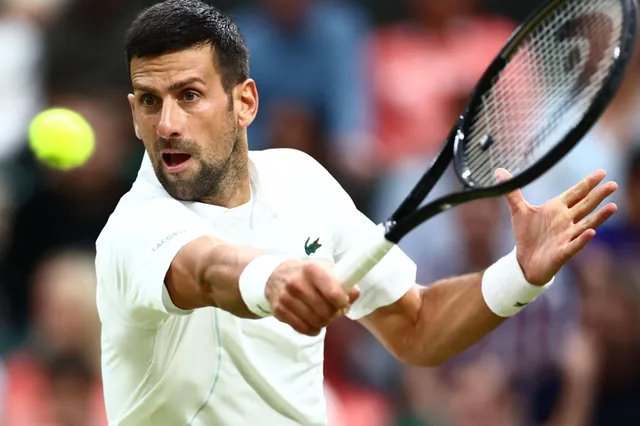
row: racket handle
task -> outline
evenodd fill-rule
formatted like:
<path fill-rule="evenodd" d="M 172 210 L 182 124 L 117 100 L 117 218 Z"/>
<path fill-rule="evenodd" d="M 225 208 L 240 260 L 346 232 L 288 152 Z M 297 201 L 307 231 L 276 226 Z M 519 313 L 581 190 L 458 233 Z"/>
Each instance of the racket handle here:
<path fill-rule="evenodd" d="M 346 291 L 350 291 L 391 249 L 395 244 L 387 240 L 383 235 L 381 235 L 368 244 L 364 245 L 361 249 L 354 249 L 349 251 L 334 267 L 333 271 L 336 277 Z"/>

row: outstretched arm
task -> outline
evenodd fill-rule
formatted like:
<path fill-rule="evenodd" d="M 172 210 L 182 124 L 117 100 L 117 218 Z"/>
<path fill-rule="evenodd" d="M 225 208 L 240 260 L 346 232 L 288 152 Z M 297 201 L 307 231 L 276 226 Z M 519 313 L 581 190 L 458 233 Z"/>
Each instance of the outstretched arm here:
<path fill-rule="evenodd" d="M 516 266 L 517 273 L 504 276 L 499 275 L 502 269 L 490 268 L 491 272 L 477 273 L 443 280 L 426 287 L 416 286 L 395 303 L 376 311 L 362 319 L 361 323 L 367 328 L 399 359 L 407 363 L 424 366 L 437 365 L 469 347 L 497 327 L 509 314 L 497 314 L 495 300 L 486 300 L 492 283 L 482 282 L 499 279 L 513 279 L 513 283 L 507 282 L 500 284 L 508 287 L 510 284 L 531 287 L 533 294 L 536 286 L 543 286 L 551 281 L 560 268 L 586 245 L 595 234 L 595 230 L 617 210 L 615 204 L 608 204 L 591 215 L 604 199 L 616 191 L 617 185 L 611 182 L 596 188 L 606 175 L 602 170 L 592 174 L 575 186 L 558 197 L 539 207 L 532 206 L 525 201 L 520 191 L 516 191 L 506 196 L 511 211 L 516 244 L 516 256 L 506 257 L 498 263 Z M 527 303 L 514 301 L 514 306 L 503 311 L 516 311 Z M 509 179 L 508 173 L 503 170 L 498 172 L 498 179 Z"/>
<path fill-rule="evenodd" d="M 405 363 L 422 366 L 433 366 L 438 365 L 469 347 L 500 325 L 505 319 L 493 313 L 484 301 L 481 291 L 481 272 L 438 281 L 428 287 L 416 285 L 396 303 L 379 309 L 361 320 L 362 324 L 373 333 L 392 354 Z"/>

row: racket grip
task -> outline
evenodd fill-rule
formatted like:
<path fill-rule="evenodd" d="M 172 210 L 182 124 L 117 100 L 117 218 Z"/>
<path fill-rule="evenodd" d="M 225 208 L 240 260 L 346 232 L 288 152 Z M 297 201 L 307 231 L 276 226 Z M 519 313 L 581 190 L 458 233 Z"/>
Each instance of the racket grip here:
<path fill-rule="evenodd" d="M 368 244 L 362 246 L 362 248 L 358 248 L 351 250 L 339 261 L 335 265 L 333 271 L 336 277 L 346 291 L 350 291 L 391 249 L 395 244 L 387 240 L 383 235 L 381 235 Z"/>

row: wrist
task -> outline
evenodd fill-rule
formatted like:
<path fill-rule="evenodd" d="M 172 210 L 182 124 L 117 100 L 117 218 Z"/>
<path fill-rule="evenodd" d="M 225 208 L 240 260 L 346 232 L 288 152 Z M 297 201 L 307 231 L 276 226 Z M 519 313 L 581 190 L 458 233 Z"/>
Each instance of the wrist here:
<path fill-rule="evenodd" d="M 523 261 L 521 261 L 519 254 L 516 249 L 513 250 L 517 252 L 515 257 L 522 272 L 524 279 L 530 284 L 536 286 L 543 286 L 549 283 L 554 277 L 552 276 L 547 278 L 540 276 L 535 276 L 535 274 L 532 274 L 531 268 L 527 269 L 522 266 L 526 263 Z"/>
<path fill-rule="evenodd" d="M 523 271 L 517 258 L 516 250 L 514 249 L 507 255 L 502 258 L 492 265 L 484 272 L 481 285 L 483 297 L 490 310 L 500 317 L 509 317 L 515 315 L 527 305 L 532 302 L 552 285 L 554 278 L 542 285 L 535 285 L 527 281 Z"/>
<path fill-rule="evenodd" d="M 265 254 L 255 258 L 247 264 L 240 276 L 239 281 L 239 290 L 244 303 L 251 312 L 259 317 L 263 317 L 272 316 L 270 303 L 267 297 L 266 292 L 267 285 L 274 271 L 282 264 L 295 258 L 291 256 L 281 255 L 269 255 Z"/>

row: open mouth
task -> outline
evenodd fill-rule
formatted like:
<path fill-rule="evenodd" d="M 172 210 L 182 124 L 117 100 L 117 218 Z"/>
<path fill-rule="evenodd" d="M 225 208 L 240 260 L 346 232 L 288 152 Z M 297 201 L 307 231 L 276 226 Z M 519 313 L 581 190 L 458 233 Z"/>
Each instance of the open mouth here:
<path fill-rule="evenodd" d="M 164 150 L 161 154 L 163 162 L 166 168 L 170 171 L 178 171 L 186 167 L 187 163 L 191 159 L 191 155 L 183 152 L 174 151 L 168 150 Z"/>

